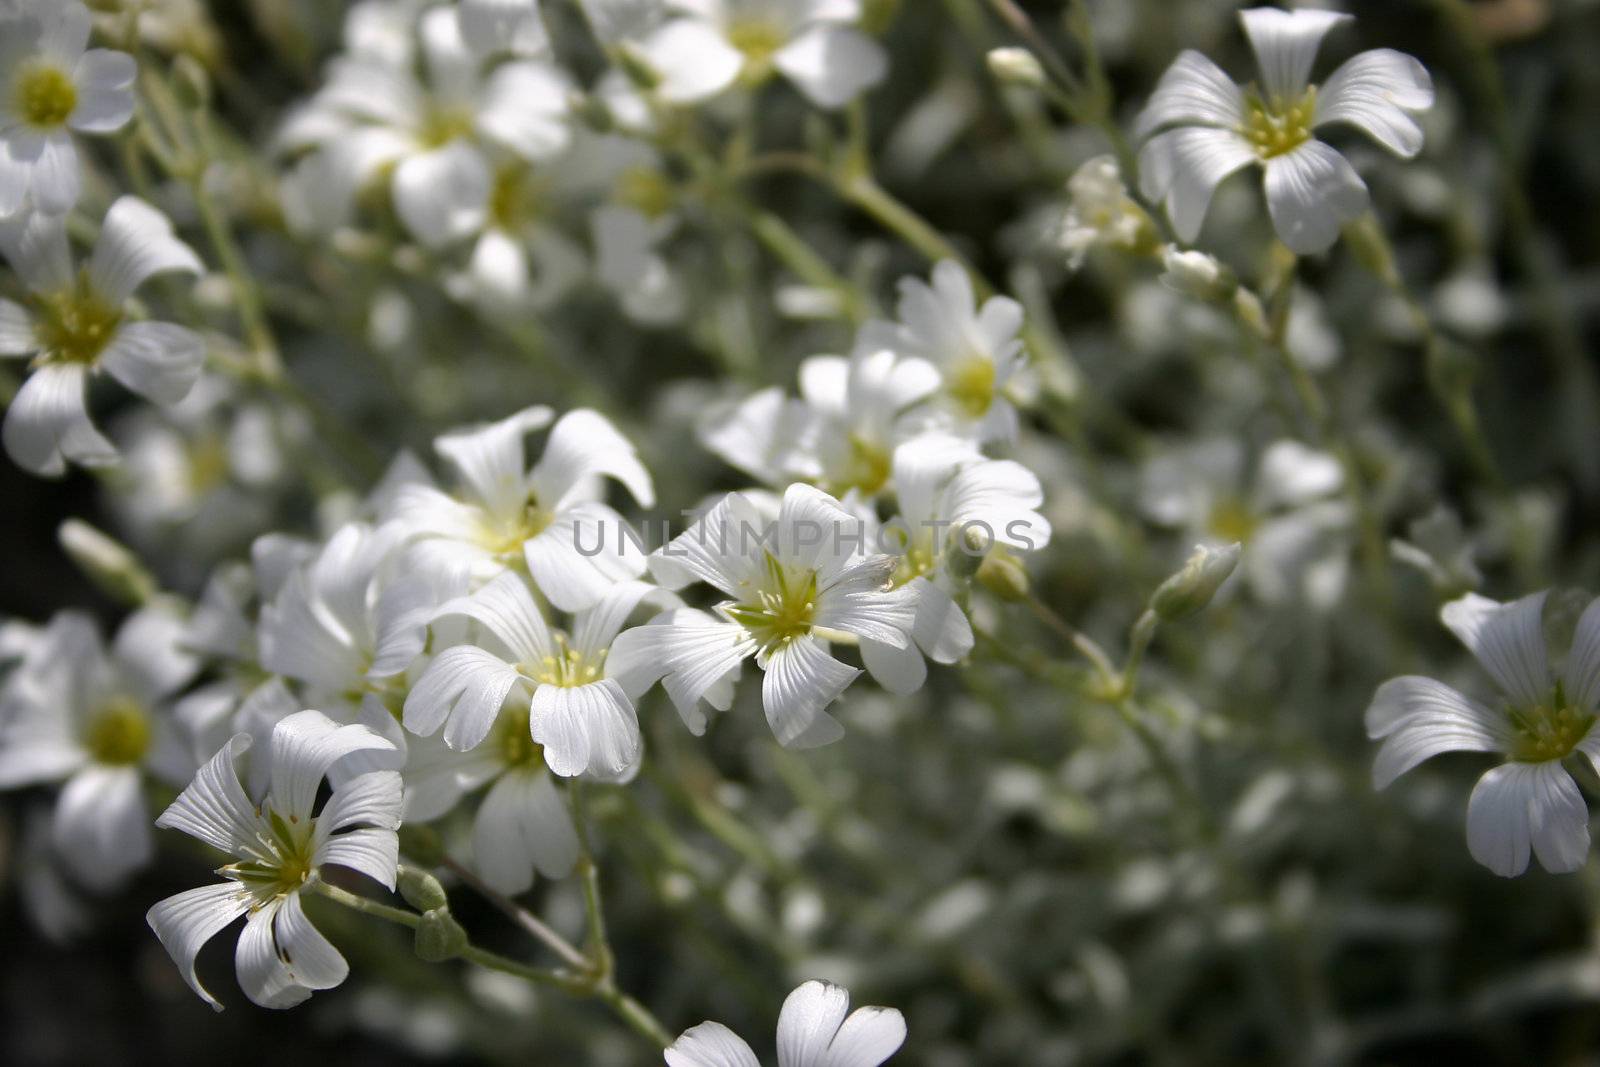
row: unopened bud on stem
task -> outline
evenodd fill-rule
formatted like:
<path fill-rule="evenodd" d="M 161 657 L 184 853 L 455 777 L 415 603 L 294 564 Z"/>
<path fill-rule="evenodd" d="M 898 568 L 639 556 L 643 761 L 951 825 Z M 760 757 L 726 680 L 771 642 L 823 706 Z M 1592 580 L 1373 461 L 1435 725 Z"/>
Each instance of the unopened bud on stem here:
<path fill-rule="evenodd" d="M 425 912 L 448 907 L 448 897 L 441 883 L 430 873 L 417 867 L 402 865 L 398 872 L 398 889 L 404 900 L 418 911 Z"/>
<path fill-rule="evenodd" d="M 92 525 L 77 519 L 68 519 L 58 528 L 58 542 L 75 564 L 104 592 L 123 603 L 137 605 L 145 604 L 156 594 L 158 587 L 155 579 L 129 549 Z"/>
<path fill-rule="evenodd" d="M 439 962 L 457 957 L 467 947 L 469 940 L 463 928 L 454 919 L 446 908 L 441 907 L 424 912 L 415 934 L 414 950 L 418 957 L 428 962 Z"/>
<path fill-rule="evenodd" d="M 1041 88 L 1045 83 L 1045 75 L 1041 65 L 1031 52 L 1019 47 L 1001 47 L 990 50 L 986 58 L 989 71 L 1000 83 L 1035 89 Z"/>
<path fill-rule="evenodd" d="M 1235 543 L 1225 547 L 1197 546 L 1181 570 L 1170 577 L 1158 588 L 1151 598 L 1150 607 L 1162 621 L 1175 622 L 1192 617 L 1208 606 L 1222 584 L 1234 571 L 1241 554 L 1241 544 Z"/>

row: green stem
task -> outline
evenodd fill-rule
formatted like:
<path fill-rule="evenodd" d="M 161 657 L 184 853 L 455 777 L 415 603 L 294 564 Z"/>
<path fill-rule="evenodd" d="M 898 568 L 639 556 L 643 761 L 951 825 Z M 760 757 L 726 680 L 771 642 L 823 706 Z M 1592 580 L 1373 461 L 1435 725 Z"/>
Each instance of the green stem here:
<path fill-rule="evenodd" d="M 455 860 L 447 857 L 442 865 L 508 917 L 512 922 L 551 949 L 570 967 L 581 973 L 591 968 L 591 961 L 533 913 L 522 907 L 509 897 L 492 888 L 472 870 Z"/>

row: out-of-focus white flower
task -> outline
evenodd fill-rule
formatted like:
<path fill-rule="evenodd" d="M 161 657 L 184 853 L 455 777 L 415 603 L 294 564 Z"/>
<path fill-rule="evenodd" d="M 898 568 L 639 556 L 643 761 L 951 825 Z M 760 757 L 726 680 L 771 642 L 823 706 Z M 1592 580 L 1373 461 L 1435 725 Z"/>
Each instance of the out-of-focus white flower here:
<path fill-rule="evenodd" d="M 907 1030 L 902 1014 L 894 1009 L 867 1005 L 849 1013 L 849 992 L 828 982 L 808 981 L 794 990 L 784 1001 L 777 1027 L 778 1067 L 880 1067 L 903 1045 Z M 668 1067 L 760 1067 L 760 1061 L 745 1041 L 721 1023 L 707 1021 L 685 1031 L 664 1054 Z"/>
<path fill-rule="evenodd" d="M 317 793 L 331 765 L 353 753 L 391 747 L 388 742 L 362 726 L 339 726 L 318 711 L 306 710 L 285 718 L 272 732 L 269 752 L 269 785 L 263 796 L 251 796 L 240 782 L 236 761 L 250 746 L 248 735 L 236 737 L 213 757 L 155 824 L 161 828 L 177 829 L 237 859 L 217 871 L 227 880 L 176 894 L 155 904 L 146 919 L 195 992 L 219 1011 L 222 1005 L 198 982 L 194 960 L 204 944 L 237 918 L 248 917 L 235 951 L 238 979 L 249 1000 L 265 1008 L 288 1008 L 307 1000 L 314 991 L 338 986 L 348 974 L 348 963 L 306 917 L 300 895 L 320 882 L 325 865 L 343 866 L 364 874 L 392 890 L 395 886 L 402 784 L 396 771 L 376 771 L 354 777 L 337 788 L 318 810 Z"/>
<path fill-rule="evenodd" d="M 460 0 L 459 11 L 461 34 L 466 43 L 479 54 L 509 53 L 527 56 L 543 55 L 549 48 L 548 36 L 541 18 L 539 0 Z"/>
<path fill-rule="evenodd" d="M 90 372 L 106 372 L 132 391 L 156 403 L 170 406 L 184 398 L 201 374 L 205 353 L 203 339 L 191 329 L 168 323 L 133 320 L 127 304 L 137 288 L 155 274 L 172 271 L 200 272 L 201 263 L 191 248 L 175 236 L 168 218 L 137 197 L 123 196 L 110 207 L 91 256 L 83 271 L 75 271 L 62 218 L 34 212 L 0 223 L 0 250 L 29 290 L 22 305 L 0 298 L 0 357 L 35 356 L 36 367 L 9 406 L 3 429 L 5 448 L 15 462 L 37 475 L 56 476 L 64 473 L 69 460 L 86 467 L 114 464 L 118 452 L 90 421 L 84 398 Z"/>
<path fill-rule="evenodd" d="M 1093 158 L 1081 165 L 1068 181 L 1069 205 L 1062 220 L 1058 243 L 1066 255 L 1069 268 L 1078 270 L 1090 250 L 1100 244 L 1128 250 L 1135 249 L 1151 232 L 1148 216 L 1129 196 L 1114 157 L 1107 155 Z"/>
<path fill-rule="evenodd" d="M 1503 604 L 1473 593 L 1444 605 L 1440 618 L 1470 650 L 1501 693 L 1493 707 L 1476 701 L 1440 682 L 1422 676 L 1400 676 L 1381 685 L 1365 715 L 1368 736 L 1382 742 L 1373 769 L 1374 785 L 1381 789 L 1428 758 L 1450 751 L 1498 752 L 1509 760 L 1485 773 L 1474 788 L 1467 810 L 1467 840 L 1473 858 L 1500 876 L 1516 876 L 1526 869 L 1531 851 L 1545 869 L 1562 874 L 1581 867 L 1589 849 L 1588 810 L 1581 793 L 1561 761 L 1581 752 L 1600 768 L 1600 600 L 1592 600 L 1580 618 L 1561 675 L 1555 675 L 1548 656 L 1542 620 L 1547 591 Z"/>
<path fill-rule="evenodd" d="M 1019 336 L 1024 320 L 1023 306 L 1006 296 L 993 296 L 979 306 L 969 276 L 959 263 L 947 260 L 935 265 L 930 284 L 913 277 L 900 280 L 897 324 L 869 324 L 863 330 L 863 342 L 870 347 L 882 347 L 925 360 L 937 369 L 943 382 L 937 398 L 941 422 L 983 441 L 1014 441 L 1019 427 L 1014 400 L 1027 383 L 1024 349 Z"/>
<path fill-rule="evenodd" d="M 1348 574 L 1353 520 L 1348 503 L 1339 496 L 1344 484 L 1344 474 L 1335 457 L 1291 440 L 1275 441 L 1263 451 L 1253 482 L 1247 484 L 1244 449 L 1233 439 L 1212 439 L 1188 445 L 1149 460 L 1141 475 L 1140 506 L 1148 518 L 1163 526 L 1181 530 L 1200 543 L 1218 547 L 1239 543 L 1245 544 L 1244 573 L 1252 592 L 1265 603 L 1279 605 L 1303 603 L 1320 610 L 1331 609 L 1342 596 Z"/>
<path fill-rule="evenodd" d="M 481 745 L 506 701 L 530 700 L 530 739 L 544 748 L 543 762 L 565 778 L 586 773 L 605 780 L 621 779 L 636 769 L 643 748 L 633 699 L 654 680 L 624 677 L 607 656 L 630 615 L 654 594 L 676 606 L 676 598 L 642 582 L 622 582 L 610 588 L 592 607 L 577 614 L 569 631 L 553 630 L 535 602 L 524 577 L 507 571 L 474 593 L 442 604 L 434 617 L 463 616 L 496 638 L 492 649 L 464 643 L 439 651 L 405 699 L 404 724 L 412 732 L 430 736 L 444 726 L 446 744 L 460 751 Z"/>
<path fill-rule="evenodd" d="M 1432 107 L 1434 96 L 1429 72 L 1414 58 L 1386 48 L 1361 53 L 1346 62 L 1319 86 L 1308 80 L 1323 35 L 1350 16 L 1329 11 L 1257 8 L 1239 13 L 1260 65 L 1261 81 L 1241 88 L 1210 60 L 1196 51 L 1184 51 L 1167 71 L 1137 123 L 1137 136 L 1145 142 L 1140 154 L 1141 188 L 1148 199 L 1164 203 L 1178 236 L 1187 243 L 1197 238 L 1217 184 L 1241 168 L 1258 162 L 1264 169 L 1267 204 L 1277 235 L 1298 254 L 1320 253 L 1335 243 L 1342 225 L 1365 213 L 1370 199 L 1364 182 L 1345 158 L 1314 134 L 1332 124 L 1352 124 L 1394 154 L 1410 159 L 1421 150 L 1424 135 L 1411 114 Z"/>
<path fill-rule="evenodd" d="M 355 11 L 347 28 L 347 52 L 333 62 L 328 81 L 310 103 L 290 118 L 278 138 L 287 151 L 311 151 L 286 182 L 286 209 L 301 228 L 310 230 L 342 224 L 352 209 L 357 191 L 381 173 L 388 175 L 396 212 L 412 235 L 425 246 L 437 247 L 479 231 L 493 212 L 497 193 L 497 160 L 506 160 L 503 172 L 514 174 L 522 163 L 542 161 L 564 150 L 572 137 L 567 121 L 569 81 L 560 70 L 544 62 L 523 59 L 500 64 L 485 76 L 480 58 L 464 43 L 455 7 L 430 7 L 417 22 L 426 82 L 418 82 L 404 41 L 381 49 L 362 44 L 366 36 L 352 37 Z"/>
<path fill-rule="evenodd" d="M 861 19 L 861 0 L 667 0 L 666 6 L 679 15 L 642 40 L 641 53 L 660 78 L 657 91 L 662 98 L 675 103 L 691 103 L 710 98 L 737 82 L 758 85 L 778 71 L 791 81 L 818 107 L 839 108 L 882 80 L 887 72 L 887 57 L 878 43 L 852 25 Z"/>
<path fill-rule="evenodd" d="M 912 593 L 884 588 L 896 567 L 893 557 L 870 551 L 864 523 L 831 497 L 810 485 L 794 484 L 785 492 L 775 524 L 768 521 L 757 504 L 744 494 L 728 494 L 687 531 L 650 556 L 651 571 L 663 585 L 677 589 L 698 579 L 729 597 L 711 613 L 684 609 L 668 612 L 649 625 L 626 630 L 612 645 L 609 670 L 647 685 L 660 677 L 688 727 L 697 734 L 706 726 L 698 702 L 751 655 L 764 672 L 763 703 L 768 721 L 781 745 L 810 748 L 840 739 L 844 729 L 825 710 L 861 672 L 833 658 L 827 644 L 836 635 L 872 639 L 900 649 L 908 643 L 916 615 Z"/>
<path fill-rule="evenodd" d="M 464 566 L 479 584 L 509 568 L 525 564 L 543 596 L 564 612 L 588 609 L 617 582 L 641 576 L 645 565 L 641 553 L 623 551 L 624 519 L 602 501 L 605 478 L 616 479 L 642 507 L 654 506 L 654 488 L 632 445 L 605 418 L 592 410 L 572 410 L 554 423 L 540 460 L 529 469 L 524 458 L 524 437 L 551 422 L 551 410 L 534 406 L 493 424 L 440 436 L 434 445 L 458 476 L 455 496 L 428 485 L 404 485 L 396 495 L 392 513 L 429 556 L 447 567 Z M 594 553 L 580 552 L 580 537 L 584 547 L 597 543 Z"/>
<path fill-rule="evenodd" d="M 914 420 L 906 414 L 940 389 L 940 375 L 928 361 L 874 345 L 874 331 L 865 331 L 849 358 L 825 354 L 806 358 L 799 368 L 800 399 L 788 401 L 777 388 L 760 391 L 735 405 L 715 408 L 700 422 L 699 433 L 702 444 L 731 464 L 778 490 L 797 480 L 810 481 L 839 498 L 851 491 L 868 498 L 888 489 L 894 448 L 914 432 Z"/>
<path fill-rule="evenodd" d="M 77 612 L 60 612 L 31 648 L 0 696 L 0 789 L 64 780 L 53 818 L 52 842 L 68 871 L 86 887 L 99 891 L 113 890 L 152 859 L 153 847 L 143 789 L 145 769 L 166 777 L 183 773 L 183 753 L 164 702 L 195 675 L 197 660 L 179 648 L 183 621 L 165 609 L 152 607 L 136 612 L 123 624 L 108 655 L 92 620 Z"/>
<path fill-rule="evenodd" d="M 52 215 L 63 215 L 79 200 L 82 174 L 72 133 L 105 134 L 122 128 L 133 114 L 136 64 L 128 54 L 104 49 L 86 49 L 91 27 L 89 10 L 76 0 L 22 0 L 13 7 L 0 7 L 0 218 L 12 215 L 31 202 L 35 210 Z"/>
<path fill-rule="evenodd" d="M 683 282 L 656 248 L 672 233 L 675 219 L 667 218 L 653 219 L 637 209 L 619 205 L 606 205 L 596 210 L 590 221 L 596 253 L 596 274 L 600 283 L 611 291 L 630 318 L 642 324 L 655 325 L 672 323 L 682 318 L 688 297 Z"/>
<path fill-rule="evenodd" d="M 948 567 L 951 552 L 967 554 L 975 563 L 997 545 L 1020 553 L 1044 548 L 1051 536 L 1050 523 L 1037 511 L 1044 499 L 1038 477 L 1016 461 L 987 459 L 968 441 L 931 433 L 905 442 L 893 452 L 893 481 L 899 513 L 887 523 L 883 536 L 897 535 L 902 538 L 892 584 L 913 594 L 916 616 L 910 642 L 899 647 L 865 636 L 860 641 L 863 663 L 878 683 L 893 693 L 910 693 L 920 688 L 927 677 L 924 657 L 943 664 L 955 664 L 972 650 L 974 638 L 970 623 L 952 596 L 956 586 Z M 975 543 L 967 543 L 968 531 L 975 536 Z"/>

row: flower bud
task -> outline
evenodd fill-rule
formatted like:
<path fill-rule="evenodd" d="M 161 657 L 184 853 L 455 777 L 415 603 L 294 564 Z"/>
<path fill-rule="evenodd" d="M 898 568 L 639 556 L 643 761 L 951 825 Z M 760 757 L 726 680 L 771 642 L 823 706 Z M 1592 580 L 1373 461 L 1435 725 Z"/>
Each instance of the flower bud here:
<path fill-rule="evenodd" d="M 987 55 L 987 65 L 992 75 L 1001 83 L 1036 89 L 1045 85 L 1045 76 L 1039 61 L 1026 49 L 1015 47 L 993 48 Z"/>
<path fill-rule="evenodd" d="M 979 572 L 994 541 L 980 527 L 969 525 L 960 530 L 947 543 L 944 554 L 944 562 L 947 573 L 959 581 L 967 582 L 973 579 Z"/>
<path fill-rule="evenodd" d="M 441 907 L 424 912 L 415 934 L 414 950 L 417 956 L 427 962 L 440 962 L 456 957 L 467 947 L 469 940 L 463 928 L 453 918 L 447 908 Z"/>
<path fill-rule="evenodd" d="M 1181 621 L 1197 614 L 1209 604 L 1222 584 L 1234 571 L 1241 553 L 1241 545 L 1237 542 L 1225 547 L 1197 546 L 1182 568 L 1162 583 L 1150 599 L 1150 607 L 1161 620 L 1169 622 Z"/>
<path fill-rule="evenodd" d="M 158 586 L 154 578 L 129 549 L 90 524 L 77 519 L 67 519 L 58 529 L 58 542 L 69 557 L 100 589 L 120 602 L 133 605 L 145 604 L 157 593 Z"/>
<path fill-rule="evenodd" d="M 977 571 L 977 580 L 987 589 L 1004 600 L 1017 601 L 1026 599 L 1030 594 L 1031 587 L 1028 575 L 1020 560 L 1002 547 L 996 547 L 983 561 Z"/>
<path fill-rule="evenodd" d="M 1181 294 L 1206 301 L 1223 300 L 1229 297 L 1238 286 L 1231 270 L 1214 257 L 1202 252 L 1181 250 L 1169 245 L 1163 249 L 1162 256 L 1165 270 L 1159 278 L 1167 287 Z"/>
<path fill-rule="evenodd" d="M 404 900 L 421 913 L 448 907 L 448 898 L 442 885 L 432 874 L 420 868 L 402 864 L 398 871 L 398 889 Z"/>

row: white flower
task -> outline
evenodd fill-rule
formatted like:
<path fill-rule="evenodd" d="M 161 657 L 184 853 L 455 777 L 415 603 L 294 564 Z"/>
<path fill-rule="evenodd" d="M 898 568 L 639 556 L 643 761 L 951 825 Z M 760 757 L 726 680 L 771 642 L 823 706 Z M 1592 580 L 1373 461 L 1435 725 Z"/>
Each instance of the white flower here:
<path fill-rule="evenodd" d="M 83 395 L 91 372 L 106 372 L 132 391 L 156 403 L 170 406 L 183 399 L 200 375 L 205 357 L 204 343 L 196 332 L 174 324 L 133 320 L 126 305 L 136 289 L 153 275 L 170 271 L 200 272 L 201 262 L 190 247 L 175 237 L 166 217 L 140 199 L 126 195 L 111 205 L 88 263 L 81 272 L 74 269 L 62 218 L 33 213 L 0 223 L 0 250 L 28 289 L 24 305 L 0 298 L 0 358 L 34 356 L 35 371 L 24 383 L 7 412 L 3 432 L 6 449 L 14 461 L 35 474 L 54 476 L 64 473 L 68 459 L 87 467 L 115 463 L 117 452 L 90 421 Z"/>
<path fill-rule="evenodd" d="M 591 215 L 591 228 L 596 254 L 596 275 L 601 284 L 612 292 L 630 319 L 645 325 L 663 325 L 678 321 L 686 310 L 687 294 L 683 282 L 657 247 L 671 235 L 675 222 L 672 218 L 651 218 L 642 211 L 624 205 L 605 205 Z"/>
<path fill-rule="evenodd" d="M 713 409 L 699 427 L 701 443 L 732 465 L 779 489 L 798 479 L 812 482 L 840 498 L 850 490 L 869 498 L 888 488 L 893 449 L 912 432 L 906 413 L 939 390 L 940 375 L 927 361 L 873 345 L 871 335 L 862 337 L 849 358 L 824 354 L 805 359 L 799 367 L 800 400 L 786 401 L 778 389 L 760 391 L 732 408 Z"/>
<path fill-rule="evenodd" d="M 839 108 L 882 80 L 887 72 L 887 57 L 878 43 L 851 25 L 861 19 L 861 0 L 667 0 L 667 7 L 681 14 L 651 34 L 642 44 L 643 56 L 661 78 L 657 91 L 662 98 L 675 103 L 691 103 L 710 98 L 737 82 L 757 86 L 776 71 L 788 78 L 818 107 Z"/>
<path fill-rule="evenodd" d="M 1239 13 L 1261 69 L 1261 82 L 1241 88 L 1205 56 L 1189 50 L 1181 54 L 1164 76 L 1137 124 L 1137 137 L 1147 139 L 1140 154 L 1141 189 L 1151 201 L 1163 201 L 1179 238 L 1190 243 L 1198 236 L 1216 185 L 1237 170 L 1257 162 L 1264 168 L 1267 205 L 1279 238 L 1297 254 L 1313 254 L 1326 250 L 1337 239 L 1341 226 L 1367 211 L 1368 189 L 1346 159 L 1314 135 L 1326 126 L 1343 123 L 1355 126 L 1393 153 L 1409 159 L 1420 151 L 1424 135 L 1410 114 L 1431 108 L 1434 97 L 1429 73 L 1415 58 L 1387 49 L 1362 52 L 1345 63 L 1320 85 L 1310 84 L 1310 72 L 1324 34 L 1351 16 L 1328 11 L 1257 8 Z"/>
<path fill-rule="evenodd" d="M 464 564 L 479 583 L 524 562 L 542 595 L 562 611 L 579 611 L 591 606 L 616 582 L 641 576 L 645 557 L 625 540 L 622 516 L 602 502 L 603 478 L 616 478 L 643 507 L 654 506 L 653 486 L 632 445 L 599 413 L 582 409 L 567 413 L 555 422 L 540 460 L 530 469 L 524 463 L 524 436 L 550 423 L 551 411 L 535 406 L 493 424 L 440 436 L 434 446 L 459 476 L 455 497 L 428 485 L 404 485 L 396 495 L 393 514 L 430 553 L 450 563 Z"/>
<path fill-rule="evenodd" d="M 271 734 L 269 758 L 269 785 L 264 795 L 252 797 L 241 784 L 236 762 L 250 747 L 248 735 L 238 736 L 216 754 L 155 824 L 179 830 L 237 859 L 217 871 L 227 880 L 170 896 L 149 909 L 147 921 L 197 994 L 219 1011 L 222 1005 L 198 983 L 194 961 L 202 945 L 237 918 L 248 917 L 235 951 L 238 979 L 249 1000 L 265 1008 L 289 1008 L 307 999 L 316 990 L 336 987 L 348 976 L 348 963 L 305 916 L 300 894 L 320 882 L 324 865 L 339 865 L 360 872 L 392 890 L 395 886 L 402 782 L 397 772 L 377 771 L 360 775 L 338 787 L 318 810 L 317 793 L 330 766 L 353 753 L 389 747 L 389 743 L 362 726 L 338 726 L 318 711 L 306 710 L 283 719 Z"/>
<path fill-rule="evenodd" d="M 183 622 L 164 610 L 149 607 L 129 617 L 118 632 L 109 656 L 92 621 L 78 612 L 62 612 L 54 618 L 7 683 L 0 701 L 0 789 L 64 780 L 53 818 L 52 842 L 68 870 L 89 889 L 113 889 L 152 858 L 153 849 L 143 788 L 144 769 L 181 780 L 183 757 L 164 702 L 191 679 L 197 668 L 195 660 L 178 648 Z"/>
<path fill-rule="evenodd" d="M 540 14 L 539 0 L 460 0 L 459 11 L 461 35 L 468 45 L 481 55 L 505 52 L 527 56 L 540 56 L 548 51 L 549 41 Z"/>
<path fill-rule="evenodd" d="M 1381 685 L 1365 715 L 1368 735 L 1383 741 L 1373 767 L 1374 786 L 1381 789 L 1431 756 L 1450 751 L 1499 752 L 1509 760 L 1483 774 L 1472 793 L 1467 810 L 1467 842 L 1473 858 L 1501 876 L 1514 876 L 1525 871 L 1531 850 L 1545 869 L 1559 874 L 1579 869 L 1589 850 L 1588 809 L 1578 788 L 1561 761 L 1580 752 L 1600 767 L 1600 638 L 1600 599 L 1592 600 L 1579 621 L 1561 674 L 1552 671 L 1541 620 L 1547 593 L 1541 592 L 1504 605 L 1472 593 L 1443 606 L 1442 620 L 1470 650 L 1501 693 L 1494 705 L 1482 704 L 1439 682 L 1420 676 L 1397 677 Z"/>
<path fill-rule="evenodd" d="M 1187 536 L 1210 547 L 1245 543 L 1244 573 L 1255 596 L 1271 606 L 1304 603 L 1321 611 L 1333 608 L 1342 596 L 1348 576 L 1353 520 L 1348 502 L 1341 497 L 1345 477 L 1336 457 L 1288 439 L 1273 442 L 1262 453 L 1253 483 L 1247 484 L 1244 448 L 1234 439 L 1214 438 L 1191 443 L 1148 461 L 1141 473 L 1140 505 L 1147 518 L 1161 526 L 1183 530 Z"/>
<path fill-rule="evenodd" d="M 955 586 L 946 568 L 949 552 L 967 552 L 979 557 L 998 544 L 1016 552 L 1042 549 L 1052 536 L 1049 522 L 1035 510 L 1044 502 L 1038 477 L 1017 462 L 984 458 L 970 442 L 932 433 L 901 444 L 893 454 L 893 481 L 899 514 L 887 524 L 883 535 L 902 537 L 893 584 L 914 595 L 916 619 L 909 643 L 899 647 L 863 636 L 860 643 L 863 662 L 876 681 L 890 692 L 905 694 L 919 689 L 927 678 L 924 657 L 946 665 L 956 663 L 971 651 L 975 639 L 969 621 L 952 596 Z M 969 529 L 982 545 L 979 549 L 962 543 Z"/>
<path fill-rule="evenodd" d="M 754 502 L 743 494 L 728 494 L 687 531 L 649 557 L 653 574 L 665 585 L 676 588 L 699 579 L 729 597 L 711 613 L 686 610 L 671 612 L 656 624 L 627 630 L 612 645 L 610 668 L 618 674 L 648 682 L 660 677 L 689 728 L 699 734 L 706 724 L 697 704 L 752 654 L 764 672 L 763 701 L 767 719 L 781 745 L 808 748 L 838 740 L 844 730 L 825 710 L 861 672 L 836 660 L 829 652 L 829 640 L 869 638 L 900 649 L 909 642 L 915 611 L 911 593 L 886 589 L 896 563 L 888 554 L 868 554 L 865 525 L 831 497 L 810 485 L 794 484 L 785 492 L 776 523 L 769 523 Z"/>
<path fill-rule="evenodd" d="M 380 37 L 384 47 L 358 47 L 359 39 L 332 66 L 328 81 L 311 102 L 291 118 L 278 139 L 289 150 L 314 149 L 286 183 L 286 207 L 301 230 L 342 224 L 362 186 L 380 174 L 387 175 L 396 213 L 421 244 L 435 248 L 479 231 L 495 210 L 497 196 L 509 196 L 501 184 L 514 182 L 527 163 L 546 159 L 564 150 L 572 137 L 566 121 L 569 81 L 563 73 L 543 61 L 519 60 L 501 64 L 484 76 L 481 59 L 464 43 L 455 8 L 430 7 L 417 22 L 426 85 L 413 74 L 408 40 L 390 41 L 391 32 Z"/>
<path fill-rule="evenodd" d="M 794 990 L 784 1001 L 777 1027 L 777 1067 L 877 1067 L 888 1060 L 903 1044 L 907 1030 L 902 1014 L 896 1009 L 867 1006 L 848 1014 L 849 992 L 841 987 L 821 981 L 808 981 Z M 664 1054 L 668 1067 L 760 1067 L 760 1061 L 744 1040 L 720 1023 L 706 1021 L 684 1032 Z"/>
<path fill-rule="evenodd" d="M 579 853 L 579 841 L 568 810 L 546 767 L 543 748 L 531 739 L 527 701 L 511 701 L 496 720 L 485 742 L 466 752 L 457 752 L 440 739 L 408 737 L 409 756 L 402 772 L 405 788 L 404 811 L 407 824 L 433 821 L 452 811 L 467 793 L 488 787 L 473 817 L 471 836 L 471 866 L 496 890 L 514 896 L 532 887 L 536 872 L 548 878 L 562 878 L 572 871 Z"/>
<path fill-rule="evenodd" d="M 532 741 L 544 747 L 544 761 L 555 773 L 568 777 L 586 773 L 613 781 L 636 769 L 642 746 L 633 698 L 654 679 L 620 678 L 607 656 L 630 614 L 658 589 L 641 582 L 622 582 L 610 588 L 591 608 L 577 613 L 569 632 L 550 628 L 521 575 L 507 571 L 473 594 L 446 602 L 435 614 L 435 619 L 461 615 L 474 621 L 495 639 L 490 648 L 465 643 L 439 651 L 405 700 L 404 725 L 415 734 L 431 735 L 444 726 L 447 745 L 463 751 L 480 745 L 507 700 L 531 699 L 529 732 Z"/>
<path fill-rule="evenodd" d="M 934 266 L 931 286 L 914 277 L 900 280 L 897 324 L 869 324 L 863 331 L 863 344 L 892 348 L 903 356 L 918 357 L 936 367 L 943 381 L 937 400 L 942 420 L 981 441 L 1014 441 L 1019 426 L 1011 394 L 1025 385 L 1025 355 L 1019 335 L 1025 317 L 1020 303 L 998 295 L 978 305 L 968 273 L 957 263 L 946 260 Z"/>
<path fill-rule="evenodd" d="M 82 184 L 73 132 L 104 134 L 124 127 L 134 111 L 133 81 L 138 71 L 133 58 L 123 52 L 86 48 L 91 28 L 90 11 L 75 0 L 26 0 L 9 12 L 0 8 L 0 218 L 14 214 L 30 202 L 37 211 L 52 215 L 63 215 L 77 202 Z"/>
<path fill-rule="evenodd" d="M 1129 197 L 1115 158 L 1107 155 L 1093 158 L 1081 165 L 1068 181 L 1069 206 L 1062 221 L 1058 244 L 1066 252 L 1069 269 L 1078 270 L 1091 249 L 1101 244 L 1132 250 L 1149 234 L 1149 220 L 1143 210 Z"/>

